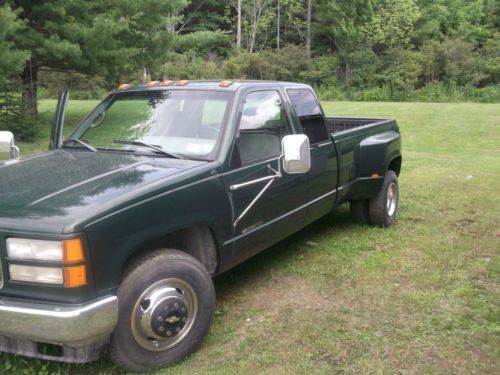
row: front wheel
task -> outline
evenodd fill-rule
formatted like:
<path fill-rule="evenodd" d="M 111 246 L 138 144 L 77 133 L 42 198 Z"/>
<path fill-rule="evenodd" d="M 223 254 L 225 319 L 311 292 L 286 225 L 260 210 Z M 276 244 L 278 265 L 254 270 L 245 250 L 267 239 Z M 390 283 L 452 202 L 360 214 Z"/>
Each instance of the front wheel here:
<path fill-rule="evenodd" d="M 375 198 L 370 199 L 369 206 L 370 222 L 381 227 L 387 227 L 393 224 L 396 218 L 399 204 L 399 192 L 398 179 L 396 174 L 394 171 L 388 170 L 385 175 L 383 184 L 381 189 Z"/>
<path fill-rule="evenodd" d="M 130 267 L 118 289 L 119 311 L 119 321 L 110 341 L 110 355 L 113 361 L 124 369 L 135 372 L 142 372 L 175 363 L 193 352 L 199 347 L 211 324 L 215 303 L 215 293 L 212 280 L 202 265 L 195 258 L 179 251 L 167 249 L 155 252 L 141 259 Z"/>

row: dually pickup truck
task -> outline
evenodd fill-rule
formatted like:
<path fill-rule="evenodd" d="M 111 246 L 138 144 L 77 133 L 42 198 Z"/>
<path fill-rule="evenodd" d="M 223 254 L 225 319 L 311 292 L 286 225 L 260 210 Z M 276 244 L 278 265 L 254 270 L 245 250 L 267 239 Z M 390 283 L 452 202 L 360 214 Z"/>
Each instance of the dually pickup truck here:
<path fill-rule="evenodd" d="M 97 359 L 106 351 L 119 366 L 132 371 L 145 371 L 177 362 L 197 349 L 210 328 L 215 305 L 214 277 L 329 213 L 335 207 L 349 201 L 353 220 L 386 228 L 394 222 L 398 208 L 398 177 L 402 163 L 400 133 L 396 121 L 383 119 L 326 117 L 310 85 L 293 83 L 254 81 L 155 81 L 142 85 L 122 85 L 102 101 L 64 140 L 63 125 L 68 92 L 63 90 L 58 101 L 49 152 L 21 158 L 15 157 L 0 164 L 0 351 L 44 359 L 71 362 L 85 362 Z M 11 137 L 0 148 L 15 151 Z"/>

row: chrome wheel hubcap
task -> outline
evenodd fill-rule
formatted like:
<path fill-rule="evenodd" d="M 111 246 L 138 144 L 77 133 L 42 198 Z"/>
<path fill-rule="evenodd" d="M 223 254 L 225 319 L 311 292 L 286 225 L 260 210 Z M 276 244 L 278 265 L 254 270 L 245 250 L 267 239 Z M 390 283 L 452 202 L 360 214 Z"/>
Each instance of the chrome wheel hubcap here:
<path fill-rule="evenodd" d="M 388 216 L 391 217 L 395 214 L 397 206 L 398 196 L 396 184 L 393 181 L 389 186 L 387 194 L 387 201 L 386 203 Z"/>
<path fill-rule="evenodd" d="M 138 345 L 147 350 L 152 351 L 163 351 L 172 347 L 182 340 L 190 331 L 198 314 L 198 302 L 196 294 L 193 289 L 189 284 L 182 280 L 173 278 L 158 281 L 143 292 L 135 304 L 131 321 L 131 327 L 133 336 Z"/>

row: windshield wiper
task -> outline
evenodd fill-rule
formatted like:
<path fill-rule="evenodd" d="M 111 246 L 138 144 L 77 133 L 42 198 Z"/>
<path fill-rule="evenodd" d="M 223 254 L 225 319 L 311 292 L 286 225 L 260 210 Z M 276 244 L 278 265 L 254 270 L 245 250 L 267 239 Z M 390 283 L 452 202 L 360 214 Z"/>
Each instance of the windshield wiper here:
<path fill-rule="evenodd" d="M 177 154 L 170 152 L 165 151 L 161 146 L 157 145 L 150 144 L 138 141 L 117 140 L 113 140 L 113 143 L 116 144 L 133 145 L 151 149 L 157 152 L 172 158 L 180 159 L 184 159 L 183 157 Z"/>
<path fill-rule="evenodd" d="M 73 143 L 77 143 L 85 147 L 93 152 L 97 152 L 98 150 L 92 146 L 85 142 L 79 139 L 75 138 L 70 138 L 63 141 L 63 146 L 64 144 Z"/>

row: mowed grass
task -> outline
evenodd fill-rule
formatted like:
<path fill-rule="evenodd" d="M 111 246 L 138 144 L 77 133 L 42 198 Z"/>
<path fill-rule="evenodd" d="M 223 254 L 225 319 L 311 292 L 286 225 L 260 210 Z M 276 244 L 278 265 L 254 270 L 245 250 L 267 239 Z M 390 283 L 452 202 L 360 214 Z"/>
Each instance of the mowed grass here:
<path fill-rule="evenodd" d="M 389 117 L 398 119 L 403 139 L 403 167 L 400 179 L 401 201 L 397 224 L 386 230 L 351 223 L 346 204 L 322 219 L 215 280 L 218 302 L 214 322 L 207 338 L 198 352 L 174 367 L 158 370 L 156 374 L 386 374 L 499 374 L 500 368 L 500 104 L 466 104 L 366 103 L 328 102 L 323 105 L 329 115 Z M 58 364 L 1 354 L 0 373 L 47 374 L 123 374 L 107 358 L 88 365 Z M 94 103 L 75 102 L 67 117 L 72 120 L 82 116 Z M 42 109 L 47 110 L 54 102 L 42 102 Z M 30 150 L 46 144 L 46 140 L 30 148 L 20 148 Z"/>

